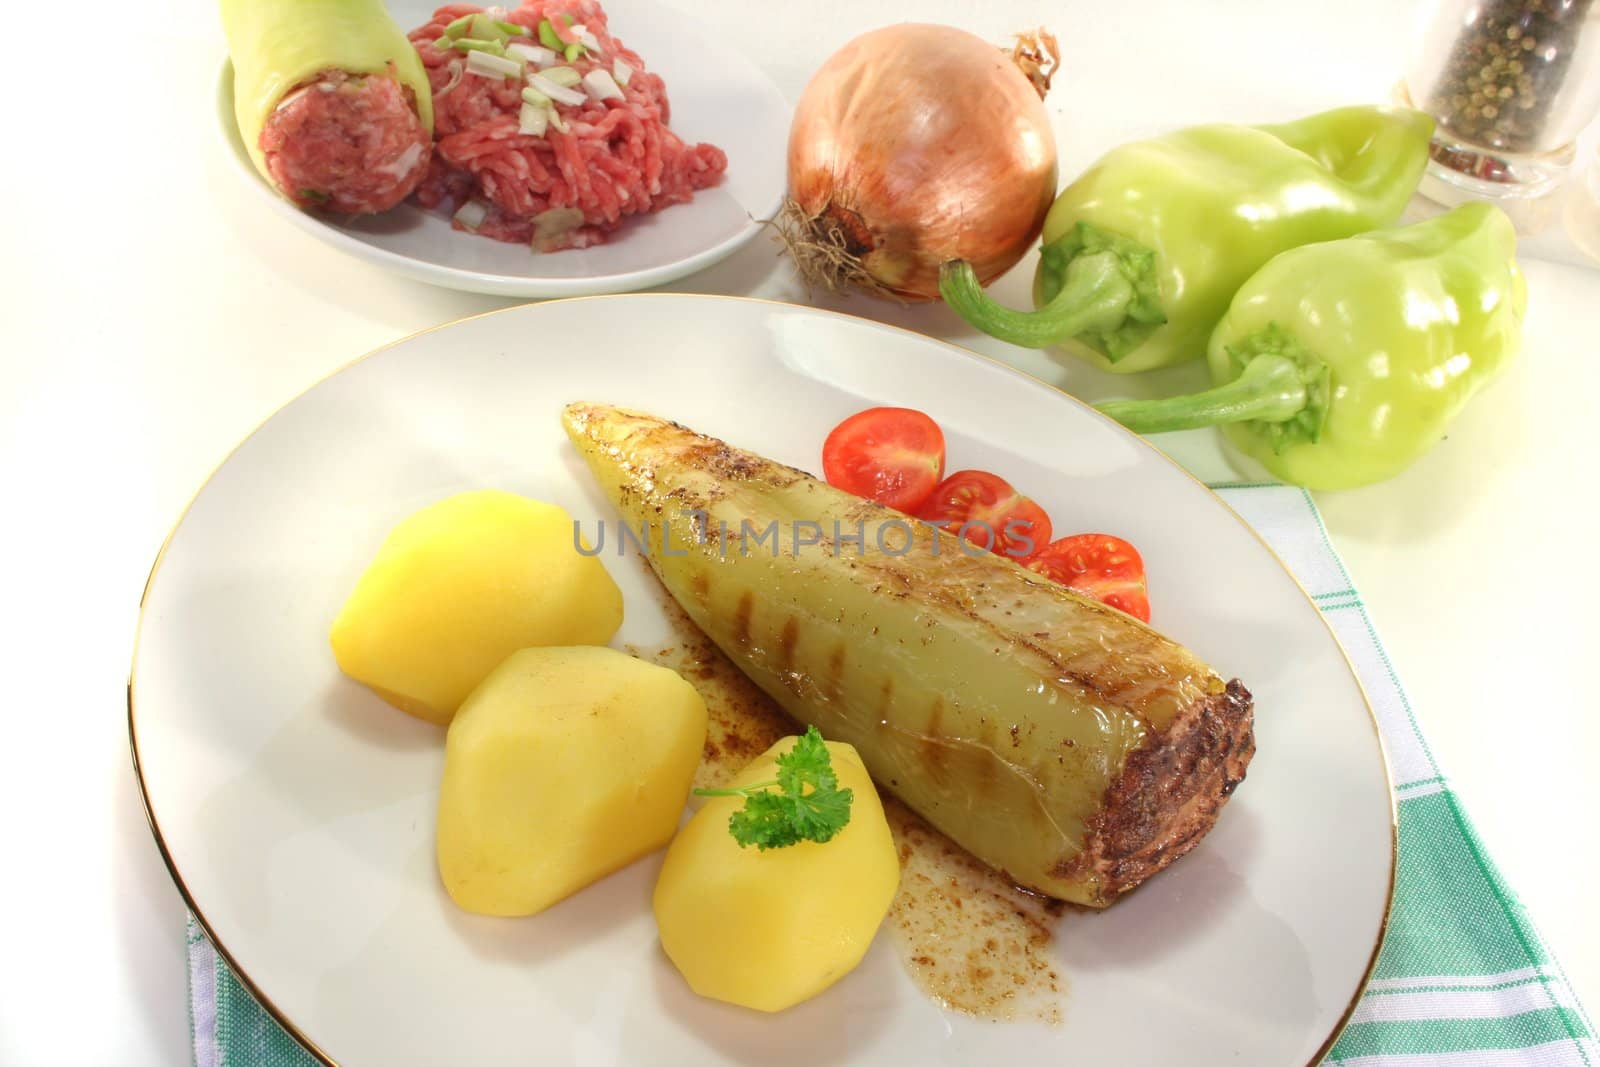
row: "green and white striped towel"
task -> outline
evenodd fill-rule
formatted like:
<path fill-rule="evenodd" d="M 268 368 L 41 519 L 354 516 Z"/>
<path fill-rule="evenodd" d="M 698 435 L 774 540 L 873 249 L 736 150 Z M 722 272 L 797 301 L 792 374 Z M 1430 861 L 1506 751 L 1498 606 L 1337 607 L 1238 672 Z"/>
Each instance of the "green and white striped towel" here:
<path fill-rule="evenodd" d="M 1374 706 L 1390 754 L 1399 801 L 1399 867 L 1391 924 L 1374 975 L 1351 1020 L 1324 1063 L 1334 1067 L 1600 1067 L 1595 1032 L 1525 912 L 1490 860 L 1425 741 L 1409 703 L 1308 493 L 1280 486 L 1229 484 L 1214 487 L 1273 547 L 1319 604 L 1352 659 Z M 191 919 L 189 938 L 191 1019 L 196 1067 L 314 1067 L 316 1061 L 272 1020 L 230 972 Z"/>

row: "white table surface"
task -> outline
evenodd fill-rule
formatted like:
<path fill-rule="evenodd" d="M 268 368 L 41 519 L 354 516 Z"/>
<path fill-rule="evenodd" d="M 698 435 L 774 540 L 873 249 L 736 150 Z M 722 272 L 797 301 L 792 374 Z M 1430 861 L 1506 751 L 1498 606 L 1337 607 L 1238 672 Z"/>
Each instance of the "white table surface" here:
<path fill-rule="evenodd" d="M 190 496 L 232 445 L 284 402 L 355 356 L 419 329 L 508 303 L 409 283 L 355 263 L 273 218 L 225 159 L 214 124 L 212 88 L 223 45 L 211 2 L 158 0 L 82 11 L 37 41 L 31 28 L 8 54 L 7 145 L 0 183 L 6 218 L 0 261 L 0 485 L 4 485 L 5 757 L 0 788 L 7 862 L 0 880 L 0 1064 L 179 1064 L 187 1061 L 182 906 L 145 827 L 127 753 L 124 692 L 140 590 L 158 546 Z M 1524 358 L 1472 407 L 1437 451 L 1393 482 L 1319 500 L 1440 759 L 1458 785 L 1491 851 L 1550 941 L 1591 1011 L 1600 1007 L 1599 851 L 1592 846 L 1600 785 L 1589 764 L 1600 745 L 1600 702 L 1589 676 L 1599 593 L 1593 414 L 1600 391 L 1600 356 L 1595 347 L 1600 271 L 1527 260 L 1530 306 Z M 711 0 L 694 5 L 768 70 L 792 100 L 821 59 L 862 28 L 908 18 L 956 23 L 999 40 L 1010 30 L 1045 23 L 1060 33 L 1068 64 L 1051 99 L 1065 177 L 1117 141 L 1194 121 L 1275 121 L 1339 104 L 1387 97 L 1410 34 L 1410 9 L 1384 0 L 1286 4 L 1280 0 L 1106 5 L 1079 0 L 993 2 L 976 16 L 955 0 Z M 857 297 L 836 306 L 971 345 L 1092 399 L 1126 385 L 973 335 L 941 307 L 903 309 Z M 675 288 L 805 301 L 785 264 L 764 241 Z M 1211 435 L 1200 431 L 1161 442 L 1203 478 L 1229 477 Z M 999 285 L 1002 298 L 1024 303 L 1030 260 Z M 110 28 L 110 33 L 72 42 L 65 26 Z"/>

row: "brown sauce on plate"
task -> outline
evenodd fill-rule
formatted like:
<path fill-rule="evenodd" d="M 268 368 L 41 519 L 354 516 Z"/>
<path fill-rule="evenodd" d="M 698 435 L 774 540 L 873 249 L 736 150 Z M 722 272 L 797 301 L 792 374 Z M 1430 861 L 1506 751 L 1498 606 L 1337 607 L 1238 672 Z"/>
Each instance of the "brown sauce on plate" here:
<path fill-rule="evenodd" d="M 1055 969 L 1050 950 L 1061 905 L 1018 888 L 959 847 L 887 793 L 882 803 L 901 858 L 901 883 L 885 925 L 914 983 L 944 1008 L 988 1020 L 1026 1020 L 1059 1024 L 1065 983 Z M 628 648 L 636 656 L 676 670 L 699 691 L 708 709 L 708 731 L 703 760 L 695 776 L 695 787 L 724 786 L 738 770 L 781 738 L 798 731 L 795 723 L 715 647 L 662 590 L 662 602 L 679 640 L 663 648 Z"/>

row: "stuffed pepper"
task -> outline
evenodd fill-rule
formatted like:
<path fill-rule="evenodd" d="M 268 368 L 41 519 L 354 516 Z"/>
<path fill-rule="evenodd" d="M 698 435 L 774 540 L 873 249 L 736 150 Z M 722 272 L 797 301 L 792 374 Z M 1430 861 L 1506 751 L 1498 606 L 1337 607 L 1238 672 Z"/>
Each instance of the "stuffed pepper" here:
<path fill-rule="evenodd" d="M 390 209 L 410 195 L 427 172 L 432 142 L 432 101 L 429 81 L 416 50 L 379 0 L 222 0 L 221 11 L 233 66 L 235 113 L 240 135 L 258 171 L 277 191 L 299 206 L 352 214 L 376 213 Z"/>

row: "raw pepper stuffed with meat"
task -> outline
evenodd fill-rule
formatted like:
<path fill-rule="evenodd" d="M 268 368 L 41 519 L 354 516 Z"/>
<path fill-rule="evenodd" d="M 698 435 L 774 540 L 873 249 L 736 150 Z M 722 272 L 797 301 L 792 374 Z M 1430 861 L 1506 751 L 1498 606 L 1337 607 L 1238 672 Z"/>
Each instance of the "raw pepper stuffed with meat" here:
<path fill-rule="evenodd" d="M 1105 402 L 1099 409 L 1137 432 L 1151 433 L 1220 424 L 1237 448 L 1283 480 L 1314 489 L 1354 488 L 1393 476 L 1433 447 L 1471 397 L 1513 357 L 1519 346 L 1526 301 L 1525 285 L 1515 259 L 1516 234 L 1505 214 L 1489 204 L 1471 203 L 1421 223 L 1291 250 L 1273 259 L 1242 287 L 1210 340 L 1207 356 L 1215 387 L 1199 394 L 1155 400 Z"/>
<path fill-rule="evenodd" d="M 432 146 L 433 115 L 431 86 L 418 53 L 380 0 L 221 0 L 220 9 L 233 69 L 234 112 L 241 140 L 257 170 L 276 190 L 298 205 L 352 214 L 374 213 L 392 208 L 414 190 L 426 172 Z"/>
<path fill-rule="evenodd" d="M 1047 217 L 1034 289 L 1035 312 L 1020 312 L 1001 306 L 983 293 L 969 265 L 957 259 L 942 268 L 941 295 L 968 323 L 1000 339 L 1029 347 L 1057 346 L 1116 373 L 1143 371 L 1197 358 L 1239 286 L 1274 255 L 1302 245 L 1347 237 L 1397 221 L 1425 169 L 1434 120 L 1420 111 L 1362 106 L 1344 108 L 1273 126 L 1210 125 L 1186 129 L 1114 148 L 1059 194 Z"/>

